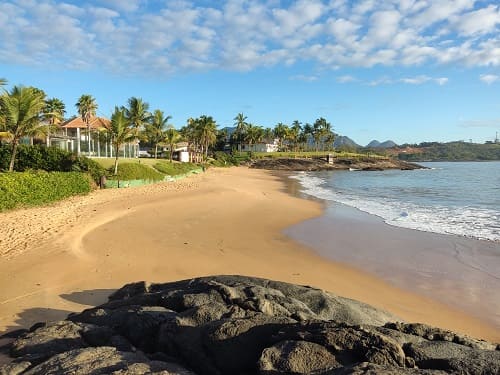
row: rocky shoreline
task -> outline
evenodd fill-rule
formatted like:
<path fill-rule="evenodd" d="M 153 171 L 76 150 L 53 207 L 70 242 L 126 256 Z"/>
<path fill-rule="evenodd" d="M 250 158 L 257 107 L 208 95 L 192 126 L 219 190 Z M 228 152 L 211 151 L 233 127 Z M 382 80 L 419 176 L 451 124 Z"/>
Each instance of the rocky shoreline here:
<path fill-rule="evenodd" d="M 29 330 L 9 333 L 15 340 L 4 349 L 14 358 L 12 363 L 0 367 L 0 374 L 214 374 L 402 374 L 500 374 L 500 346 L 423 324 L 407 324 L 390 314 L 365 304 L 313 288 L 269 280 L 240 276 L 214 276 L 161 284 L 134 283 L 126 285 L 110 296 L 107 303 L 70 316 L 64 321 L 37 324 Z"/>
<path fill-rule="evenodd" d="M 322 158 L 311 158 L 307 159 L 293 158 L 268 158 L 258 159 L 251 162 L 250 167 L 260 169 L 275 170 L 298 171 L 312 171 L 335 170 L 354 170 L 371 171 L 393 169 L 406 170 L 425 169 L 427 168 L 417 164 L 389 158 L 379 158 L 365 156 L 361 157 L 344 157 L 334 158 L 332 163 L 328 163 L 326 159 Z"/>

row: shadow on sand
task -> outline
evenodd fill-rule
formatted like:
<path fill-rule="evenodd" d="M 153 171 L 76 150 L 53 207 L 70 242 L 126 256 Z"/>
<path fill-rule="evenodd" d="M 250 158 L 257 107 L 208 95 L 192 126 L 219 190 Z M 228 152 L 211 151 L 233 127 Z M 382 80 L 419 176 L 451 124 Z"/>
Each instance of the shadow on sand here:
<path fill-rule="evenodd" d="M 71 293 L 67 294 L 61 294 L 60 297 L 69 301 L 84 305 L 96 306 L 108 302 L 108 296 L 118 289 L 94 289 L 92 290 L 85 290 Z"/>

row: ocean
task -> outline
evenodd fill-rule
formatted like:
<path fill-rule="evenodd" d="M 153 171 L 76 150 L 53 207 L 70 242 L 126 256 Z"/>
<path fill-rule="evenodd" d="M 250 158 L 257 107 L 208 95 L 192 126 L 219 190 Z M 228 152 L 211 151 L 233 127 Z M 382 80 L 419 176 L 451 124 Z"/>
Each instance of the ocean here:
<path fill-rule="evenodd" d="M 443 234 L 457 235 L 489 241 L 500 242 L 500 162 L 435 162 L 420 164 L 431 169 L 408 171 L 393 170 L 365 172 L 361 171 L 343 171 L 302 173 L 292 177 L 299 181 L 305 194 L 328 201 L 338 202 L 380 217 L 389 225 Z"/>
<path fill-rule="evenodd" d="M 300 196 L 305 195 L 323 200 L 325 206 L 323 215 L 298 224 L 286 229 L 285 234 L 312 249 L 325 258 L 350 265 L 373 274 L 396 286 L 434 299 L 475 316 L 500 328 L 500 162 L 435 162 L 422 164 L 430 169 L 407 171 L 394 170 L 382 171 L 345 171 L 296 173 L 289 178 L 289 191 Z"/>

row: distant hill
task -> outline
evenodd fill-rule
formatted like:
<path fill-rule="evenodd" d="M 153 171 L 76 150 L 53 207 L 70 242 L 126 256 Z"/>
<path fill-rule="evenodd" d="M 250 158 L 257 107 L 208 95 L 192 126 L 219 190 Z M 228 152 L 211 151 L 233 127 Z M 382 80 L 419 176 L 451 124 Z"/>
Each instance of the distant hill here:
<path fill-rule="evenodd" d="M 391 140 L 383 141 L 385 142 L 380 142 L 377 140 L 373 140 L 365 147 L 370 148 L 390 148 L 395 147 L 398 145 L 396 143 Z"/>
<path fill-rule="evenodd" d="M 362 147 L 359 145 L 354 141 L 348 137 L 346 136 L 337 135 L 335 138 L 334 143 L 334 147 L 337 148 L 343 146 L 355 148 L 357 148 Z"/>
<path fill-rule="evenodd" d="M 413 161 L 470 161 L 493 160 L 500 160 L 500 144 L 480 144 L 468 143 L 461 141 L 456 142 L 441 143 L 435 142 L 424 142 L 418 145 L 406 145 L 399 149 L 393 149 L 392 154 L 397 155 L 400 160 Z"/>

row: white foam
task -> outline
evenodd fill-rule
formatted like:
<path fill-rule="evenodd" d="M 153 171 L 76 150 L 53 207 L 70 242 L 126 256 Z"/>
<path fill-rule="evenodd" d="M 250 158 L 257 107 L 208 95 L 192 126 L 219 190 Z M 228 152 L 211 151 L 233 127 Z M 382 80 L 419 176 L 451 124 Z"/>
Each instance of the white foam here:
<path fill-rule="evenodd" d="M 306 194 L 322 199 L 339 202 L 356 208 L 368 213 L 381 217 L 387 224 L 400 227 L 443 234 L 450 234 L 485 240 L 500 242 L 500 213 L 489 209 L 474 207 L 460 207 L 456 208 L 441 206 L 423 206 L 408 202 L 404 202 L 389 198 L 360 197 L 349 192 L 334 191 L 325 187 L 326 180 L 306 173 L 294 176 L 301 184 Z"/>

